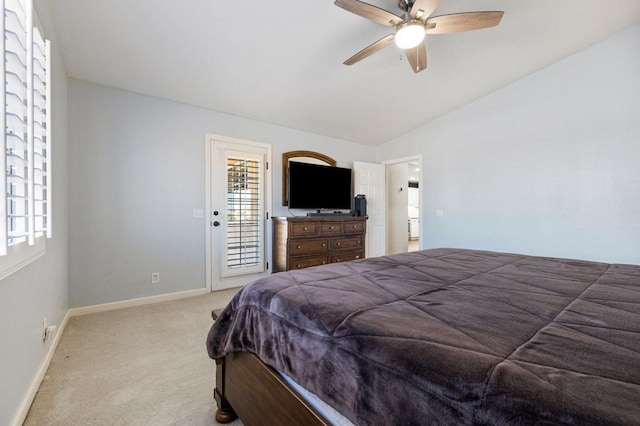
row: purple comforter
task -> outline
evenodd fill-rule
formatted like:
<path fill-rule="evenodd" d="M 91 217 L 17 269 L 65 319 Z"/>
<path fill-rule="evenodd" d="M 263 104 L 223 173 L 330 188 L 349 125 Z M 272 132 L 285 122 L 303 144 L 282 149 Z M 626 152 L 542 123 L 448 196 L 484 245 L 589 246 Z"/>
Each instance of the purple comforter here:
<path fill-rule="evenodd" d="M 252 283 L 239 292 L 211 328 L 207 343 L 210 358 L 220 358 L 231 352 L 245 351 L 257 354 L 265 363 L 285 373 L 358 425 L 467 424 L 640 424 L 640 267 L 457 249 L 436 249 L 275 274 Z"/>

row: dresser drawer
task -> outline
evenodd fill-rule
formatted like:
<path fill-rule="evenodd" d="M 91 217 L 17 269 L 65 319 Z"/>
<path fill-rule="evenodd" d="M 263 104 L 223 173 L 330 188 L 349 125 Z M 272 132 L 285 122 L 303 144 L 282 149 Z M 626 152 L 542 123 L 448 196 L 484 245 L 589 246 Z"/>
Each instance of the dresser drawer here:
<path fill-rule="evenodd" d="M 319 222 L 306 222 L 304 223 L 290 223 L 290 234 L 292 237 L 301 236 L 313 236 L 318 234 L 319 228 Z"/>
<path fill-rule="evenodd" d="M 364 247 L 364 236 L 351 236 L 353 237 L 348 237 L 332 238 L 332 249 L 336 251 L 343 250 L 358 249 Z"/>
<path fill-rule="evenodd" d="M 315 238 L 313 239 L 301 239 L 289 240 L 289 252 L 291 256 L 295 256 L 319 253 L 328 253 L 329 249 L 329 242 L 327 238 Z"/>
<path fill-rule="evenodd" d="M 338 222 L 324 222 L 320 223 L 320 234 L 323 235 L 338 235 L 342 234 L 342 223 Z"/>
<path fill-rule="evenodd" d="M 350 222 L 345 222 L 343 223 L 343 227 L 344 233 L 364 233 L 365 227 L 365 222 L 363 221 L 352 221 Z"/>
<path fill-rule="evenodd" d="M 347 252 L 333 255 L 331 259 L 332 264 L 333 263 L 337 263 L 356 260 L 363 259 L 364 257 L 364 251 L 358 251 L 354 252 Z"/>
<path fill-rule="evenodd" d="M 324 256 L 318 256 L 299 258 L 291 258 L 290 261 L 289 270 L 300 269 L 316 266 L 324 265 L 329 263 L 329 259 L 326 255 Z"/>

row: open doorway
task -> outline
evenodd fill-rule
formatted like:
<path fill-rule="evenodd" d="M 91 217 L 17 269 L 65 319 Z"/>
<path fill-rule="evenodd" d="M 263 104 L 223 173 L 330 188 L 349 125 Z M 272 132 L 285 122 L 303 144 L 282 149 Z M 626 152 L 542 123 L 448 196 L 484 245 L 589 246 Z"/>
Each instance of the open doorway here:
<path fill-rule="evenodd" d="M 421 157 L 417 156 L 383 162 L 386 167 L 387 221 L 387 254 L 392 254 L 418 250 L 421 246 L 420 241 L 420 177 Z"/>
<path fill-rule="evenodd" d="M 354 174 L 354 193 L 366 195 L 367 199 L 367 214 L 369 218 L 367 222 L 366 257 L 380 256 L 417 250 L 423 247 L 424 240 L 420 227 L 422 212 L 420 208 L 420 200 L 421 156 L 414 156 L 377 163 L 354 162 L 353 166 Z M 413 223 L 413 237 L 411 227 Z"/>
<path fill-rule="evenodd" d="M 409 175 L 408 184 L 408 252 L 419 250 L 420 246 L 420 193 L 419 189 L 420 167 L 418 162 L 408 162 L 408 169 Z"/>

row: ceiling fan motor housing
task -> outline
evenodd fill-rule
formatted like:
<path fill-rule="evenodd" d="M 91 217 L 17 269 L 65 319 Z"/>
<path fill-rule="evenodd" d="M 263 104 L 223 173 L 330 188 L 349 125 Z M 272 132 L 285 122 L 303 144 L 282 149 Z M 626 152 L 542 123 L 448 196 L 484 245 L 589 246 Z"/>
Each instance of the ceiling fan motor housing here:
<path fill-rule="evenodd" d="M 409 12 L 411 9 L 415 1 L 413 0 L 398 0 L 398 7 L 402 10 L 406 12 Z"/>

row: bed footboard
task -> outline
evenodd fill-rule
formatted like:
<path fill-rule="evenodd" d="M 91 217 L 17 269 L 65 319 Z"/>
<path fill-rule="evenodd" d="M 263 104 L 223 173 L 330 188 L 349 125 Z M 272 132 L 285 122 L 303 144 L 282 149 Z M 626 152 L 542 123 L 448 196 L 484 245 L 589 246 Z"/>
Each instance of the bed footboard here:
<path fill-rule="evenodd" d="M 265 364 L 254 354 L 243 352 L 229 354 L 224 358 L 216 360 L 216 386 L 214 390 L 214 395 L 218 408 L 216 415 L 216 420 L 221 423 L 228 423 L 239 417 L 246 426 L 257 425 L 327 425 L 331 424 L 287 384 L 275 370 Z"/>

